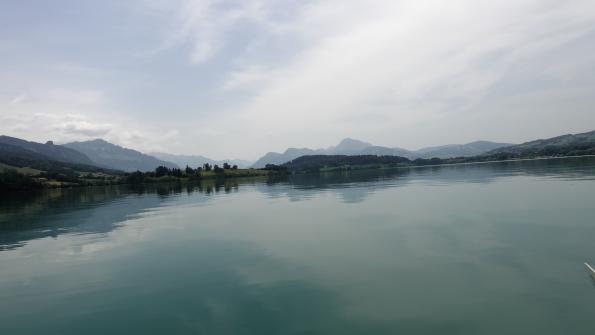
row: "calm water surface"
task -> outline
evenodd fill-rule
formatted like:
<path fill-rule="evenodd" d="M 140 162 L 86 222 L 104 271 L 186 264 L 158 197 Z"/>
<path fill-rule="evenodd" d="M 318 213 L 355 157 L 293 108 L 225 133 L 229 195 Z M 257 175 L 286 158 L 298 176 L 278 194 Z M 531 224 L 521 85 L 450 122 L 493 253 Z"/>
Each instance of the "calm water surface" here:
<path fill-rule="evenodd" d="M 3 195 L 0 199 L 0 334 L 499 334 L 595 334 L 595 285 L 582 266 L 583 261 L 595 263 L 595 159 L 586 158 L 402 170 L 357 172 L 294 177 L 284 180 L 254 180 L 194 185 L 152 185 L 139 188 L 122 187 L 58 190 L 20 195 Z"/>

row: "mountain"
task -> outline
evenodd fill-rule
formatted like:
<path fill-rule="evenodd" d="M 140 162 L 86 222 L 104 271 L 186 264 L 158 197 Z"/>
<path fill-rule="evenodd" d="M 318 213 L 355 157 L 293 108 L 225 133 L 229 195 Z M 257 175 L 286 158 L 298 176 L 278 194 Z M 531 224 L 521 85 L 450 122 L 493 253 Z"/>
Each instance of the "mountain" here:
<path fill-rule="evenodd" d="M 416 158 L 435 158 L 433 157 L 441 158 L 462 157 L 466 157 L 478 155 L 485 153 L 489 151 L 504 147 L 512 146 L 514 144 L 483 141 L 476 141 L 465 144 L 455 144 L 440 146 L 423 148 L 416 151 L 415 150 Z"/>
<path fill-rule="evenodd" d="M 414 151 L 396 147 L 393 148 L 373 145 L 369 143 L 349 138 L 345 138 L 336 146 L 330 147 L 326 149 L 290 148 L 283 153 L 269 152 L 254 163 L 252 167 L 261 168 L 268 164 L 274 164 L 279 165 L 290 161 L 302 156 L 309 155 L 346 155 L 350 156 L 361 155 L 392 156 L 396 156 L 405 157 L 410 159 L 423 158 L 434 158 L 432 157 L 444 158 L 457 157 L 478 155 L 494 149 L 506 146 L 510 146 L 512 144 L 490 142 L 486 141 L 478 141 L 465 144 L 454 144 L 436 147 L 429 147 Z"/>
<path fill-rule="evenodd" d="M 337 146 L 331 147 L 325 150 L 325 154 L 330 155 L 353 155 L 362 151 L 367 148 L 372 146 L 372 144 L 350 138 L 344 138 Z"/>
<path fill-rule="evenodd" d="M 391 148 L 380 146 L 371 146 L 364 149 L 357 153 L 359 155 L 365 155 L 388 156 L 397 156 L 409 158 L 413 158 L 416 156 L 414 152 L 405 149 L 399 148 Z"/>
<path fill-rule="evenodd" d="M 104 167 L 114 169 L 126 171 L 150 171 L 159 166 L 165 166 L 169 168 L 179 168 L 176 164 L 167 161 L 161 160 L 149 155 L 144 154 L 138 151 L 118 146 L 101 139 L 79 142 L 73 142 L 65 144 L 63 146 L 80 152 L 89 157 L 94 164 Z"/>
<path fill-rule="evenodd" d="M 284 163 L 292 160 L 299 157 L 307 155 L 326 154 L 326 151 L 323 149 L 314 150 L 306 148 L 289 148 L 283 153 L 270 152 L 266 154 L 255 162 L 251 167 L 258 168 L 262 168 L 269 164 L 280 165 Z"/>
<path fill-rule="evenodd" d="M 11 144 L 0 143 L 0 160 L 1 170 L 13 169 L 21 171 L 26 170 L 25 174 L 30 173 L 36 174 L 41 172 L 45 173 L 45 177 L 59 178 L 64 181 L 69 181 L 74 180 L 80 177 L 80 172 L 98 172 L 110 174 L 119 174 L 122 172 L 102 168 L 95 165 L 87 164 L 66 162 L 62 160 L 57 160 L 52 157 Z"/>
<path fill-rule="evenodd" d="M 51 161 L 51 158 L 42 154 L 13 145 L 12 144 L 0 143 L 0 163 L 2 163 L 10 166 L 22 168 L 23 167 L 30 167 L 37 164 L 46 162 Z"/>
<path fill-rule="evenodd" d="M 516 145 L 495 149 L 484 154 L 488 155 L 504 155 L 530 157 L 543 156 L 569 156 L 576 155 L 595 154 L 595 131 L 592 131 L 584 133 L 563 135 L 547 139 L 542 139 L 531 141 Z"/>
<path fill-rule="evenodd" d="M 54 145 L 52 141 L 49 141 L 44 144 L 35 142 L 28 141 L 21 139 L 2 135 L 0 138 L 0 143 L 3 144 L 13 146 L 27 150 L 27 156 L 31 152 L 41 155 L 44 159 L 75 164 L 94 165 L 91 159 L 84 154 L 78 151 L 59 145 Z M 14 147 L 10 152 L 15 152 Z"/>
<path fill-rule="evenodd" d="M 202 166 L 206 163 L 208 163 L 211 165 L 222 165 L 226 162 L 232 165 L 236 165 L 240 168 L 244 168 L 248 167 L 253 163 L 248 161 L 235 159 L 225 160 L 216 160 L 206 157 L 199 155 L 178 155 L 165 153 L 155 152 L 149 153 L 156 158 L 174 163 L 181 167 L 189 166 L 195 168 Z"/>

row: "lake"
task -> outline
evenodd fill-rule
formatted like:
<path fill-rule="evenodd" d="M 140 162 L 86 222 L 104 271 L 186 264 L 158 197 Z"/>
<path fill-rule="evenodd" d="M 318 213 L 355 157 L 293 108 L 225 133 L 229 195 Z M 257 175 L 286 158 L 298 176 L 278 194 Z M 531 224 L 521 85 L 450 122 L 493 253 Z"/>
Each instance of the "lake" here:
<path fill-rule="evenodd" d="M 595 263 L 595 158 L 579 158 L 436 167 L 302 175 L 269 180 L 230 180 L 218 183 L 129 186 L 53 190 L 2 195 L 0 205 L 0 334 L 451 334 L 595 334 L 595 282 L 584 269 L 583 262 Z"/>

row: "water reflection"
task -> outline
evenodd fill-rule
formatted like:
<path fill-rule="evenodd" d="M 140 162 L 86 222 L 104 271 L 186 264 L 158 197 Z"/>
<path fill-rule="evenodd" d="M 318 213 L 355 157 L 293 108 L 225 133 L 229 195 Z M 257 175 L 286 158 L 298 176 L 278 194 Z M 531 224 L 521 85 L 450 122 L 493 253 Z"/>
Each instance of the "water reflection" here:
<path fill-rule="evenodd" d="M 412 182 L 439 185 L 449 185 L 455 183 L 490 183 L 500 178 L 507 178 L 520 175 L 572 179 L 595 178 L 595 157 L 535 160 L 442 166 L 433 166 L 414 168 L 375 170 L 357 170 L 309 175 L 294 175 L 284 184 L 273 188 L 271 184 L 265 185 L 257 185 L 258 189 L 272 198 L 286 197 L 293 201 L 307 200 L 313 196 L 312 190 L 319 192 L 331 192 L 347 203 L 356 203 L 364 201 L 367 196 L 383 189 L 405 186 Z"/>
<path fill-rule="evenodd" d="M 56 237 L 62 234 L 87 234 L 106 233 L 115 229 L 124 221 L 143 213 L 152 208 L 163 206 L 184 193 L 189 195 L 196 191 L 209 195 L 223 191 L 227 193 L 238 189 L 238 183 L 233 181 L 206 181 L 199 184 L 192 184 L 172 183 L 99 187 L 54 189 L 19 193 L 4 194 L 0 198 L 0 251 L 12 249 L 23 246 L 26 241 L 48 237 Z M 192 199 L 194 203 L 208 201 L 208 197 L 200 197 Z"/>
<path fill-rule="evenodd" d="M 322 192 L 330 192 L 346 203 L 360 203 L 370 195 L 385 189 L 405 186 L 411 182 L 439 185 L 447 185 L 455 183 L 490 183 L 497 179 L 521 175 L 574 179 L 594 178 L 595 172 L 595 157 L 579 158 L 539 160 L 467 165 L 429 167 L 406 169 L 362 170 L 271 178 L 267 179 L 253 178 L 225 180 L 211 180 L 195 183 L 148 184 L 144 185 L 61 189 L 0 195 L 0 251 L 22 246 L 26 241 L 47 237 L 55 237 L 65 233 L 106 233 L 116 228 L 125 220 L 153 208 L 166 205 L 175 198 L 177 204 L 206 202 L 211 195 L 239 192 L 241 187 L 251 187 L 271 198 L 287 198 L 292 201 L 308 200 Z M 195 192 L 203 196 L 191 197 Z"/>
<path fill-rule="evenodd" d="M 595 171 L 588 161 L 576 166 L 547 162 L 405 169 L 294 176 L 289 178 L 213 181 L 197 184 L 173 184 L 107 188 L 60 190 L 24 195 L 27 199 L 3 201 L 0 262 L 0 334 L 104 334 L 108 333 L 177 334 L 468 334 L 527 333 L 560 334 L 571 328 L 575 334 L 593 334 L 591 282 L 581 267 L 595 253 L 591 179 Z"/>

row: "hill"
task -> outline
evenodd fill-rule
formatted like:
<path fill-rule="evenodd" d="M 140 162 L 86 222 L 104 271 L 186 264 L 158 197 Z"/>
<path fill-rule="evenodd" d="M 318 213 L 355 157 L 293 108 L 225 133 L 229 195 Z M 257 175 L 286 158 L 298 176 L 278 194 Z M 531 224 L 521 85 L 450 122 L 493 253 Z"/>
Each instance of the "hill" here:
<path fill-rule="evenodd" d="M 363 155 L 367 155 L 390 156 L 398 156 L 411 158 L 415 157 L 415 152 L 406 149 L 398 148 L 391 148 L 380 146 L 371 146 L 362 150 L 358 154 Z"/>
<path fill-rule="evenodd" d="M 113 144 L 101 139 L 79 142 L 73 142 L 65 144 L 62 146 L 75 150 L 84 154 L 89 157 L 94 164 L 102 167 L 130 172 L 133 171 L 151 171 L 160 166 L 165 166 L 169 168 L 179 168 L 176 164 L 147 155 L 135 150 L 126 148 Z"/>
<path fill-rule="evenodd" d="M 2 135 L 0 138 L 0 144 L 8 145 L 24 149 L 28 152 L 26 154 L 22 152 L 20 153 L 28 157 L 32 152 L 42 156 L 36 156 L 36 160 L 41 157 L 55 161 L 76 164 L 93 165 L 93 161 L 83 153 L 60 145 L 54 145 L 53 142 L 49 141 L 44 144 Z M 9 150 L 13 153 L 19 151 L 13 148 Z"/>
<path fill-rule="evenodd" d="M 487 156 L 506 156 L 510 158 L 515 158 L 519 157 L 526 158 L 530 158 L 544 156 L 561 156 L 588 155 L 595 154 L 595 131 L 592 131 L 584 133 L 563 135 L 547 139 L 541 139 L 527 142 L 520 144 L 492 150 L 486 153 Z"/>
<path fill-rule="evenodd" d="M 302 156 L 282 165 L 283 167 L 287 167 L 290 171 L 297 172 L 314 172 L 322 170 L 331 170 L 335 168 L 348 169 L 357 167 L 360 168 L 372 168 L 384 166 L 390 166 L 409 165 L 411 161 L 408 158 L 396 156 L 357 155 L 310 155 L 306 156 Z"/>
<path fill-rule="evenodd" d="M 500 148 L 512 146 L 514 144 L 506 143 L 501 143 L 485 141 L 477 141 L 465 144 L 455 144 L 440 146 L 423 148 L 415 151 L 416 155 L 412 158 L 433 158 L 435 157 L 440 158 L 463 157 L 475 156 Z"/>

